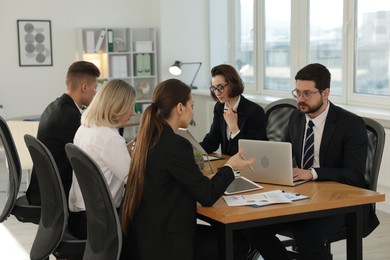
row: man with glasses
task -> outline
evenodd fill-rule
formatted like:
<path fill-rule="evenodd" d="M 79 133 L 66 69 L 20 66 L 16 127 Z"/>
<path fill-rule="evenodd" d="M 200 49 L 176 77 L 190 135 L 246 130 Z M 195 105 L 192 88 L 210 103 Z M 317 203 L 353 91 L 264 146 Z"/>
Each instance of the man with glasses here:
<path fill-rule="evenodd" d="M 247 99 L 241 95 L 244 90 L 243 82 L 235 68 L 227 64 L 222 64 L 214 67 L 211 71 L 211 80 L 212 86 L 210 87 L 211 95 L 217 102 L 214 107 L 214 118 L 209 132 L 200 143 L 207 153 L 212 153 L 221 147 L 221 153 L 228 155 L 235 155 L 238 151 L 238 140 L 243 139 L 266 140 L 266 129 L 265 114 L 263 108 L 257 104 Z"/>
<path fill-rule="evenodd" d="M 335 105 L 329 101 L 331 75 L 328 69 L 319 63 L 307 65 L 298 72 L 295 78 L 297 87 L 291 92 L 297 100 L 299 109 L 292 113 L 285 141 L 292 143 L 293 154 L 297 167 L 293 169 L 294 180 L 333 181 L 364 188 L 369 188 L 364 178 L 367 152 L 367 132 L 363 119 Z M 281 230 L 288 229 L 295 240 L 299 253 L 299 259 L 312 260 L 328 259 L 325 244 L 329 237 L 345 226 L 345 215 L 339 215 L 270 226 L 248 231 L 248 236 L 252 244 L 266 260 L 290 259 L 284 246 L 275 235 Z M 364 235 L 368 235 L 380 223 L 369 204 L 364 213 Z"/>
<path fill-rule="evenodd" d="M 76 132 L 80 125 L 81 113 L 83 108 L 89 105 L 95 94 L 99 75 L 100 77 L 100 71 L 93 63 L 84 61 L 76 61 L 69 68 L 66 77 L 67 92 L 48 105 L 42 114 L 40 119 L 37 137 L 41 142 L 45 144 L 52 154 L 58 168 L 63 184 L 66 197 L 67 199 L 70 190 L 72 179 L 72 169 L 65 152 L 65 144 L 72 143 Z M 30 183 L 26 195 L 28 200 L 31 205 L 41 205 L 41 198 L 38 183 L 34 169 L 33 169 Z"/>

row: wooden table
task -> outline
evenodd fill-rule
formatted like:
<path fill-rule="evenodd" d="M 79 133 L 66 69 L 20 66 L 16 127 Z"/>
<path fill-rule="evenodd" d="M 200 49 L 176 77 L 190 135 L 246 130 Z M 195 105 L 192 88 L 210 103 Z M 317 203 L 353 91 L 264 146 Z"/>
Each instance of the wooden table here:
<path fill-rule="evenodd" d="M 248 192 L 248 194 L 253 193 L 264 192 L 278 189 L 300 194 L 309 195 L 310 199 L 298 201 L 288 204 L 278 204 L 258 208 L 254 208 L 247 206 L 233 207 L 229 207 L 221 197 L 212 207 L 204 207 L 199 205 L 197 208 L 198 218 L 203 220 L 215 226 L 220 231 L 221 244 L 223 251 L 220 258 L 228 260 L 233 259 L 233 232 L 237 230 L 262 226 L 266 225 L 307 219 L 335 215 L 346 214 L 347 218 L 347 259 L 352 260 L 362 260 L 362 211 L 364 205 L 384 201 L 386 195 L 375 192 L 335 182 L 315 182 L 311 181 L 295 187 L 266 184 L 260 184 L 265 188 L 260 191 Z M 225 163 L 225 159 L 211 162 L 212 167 L 214 171 L 219 167 Z"/>

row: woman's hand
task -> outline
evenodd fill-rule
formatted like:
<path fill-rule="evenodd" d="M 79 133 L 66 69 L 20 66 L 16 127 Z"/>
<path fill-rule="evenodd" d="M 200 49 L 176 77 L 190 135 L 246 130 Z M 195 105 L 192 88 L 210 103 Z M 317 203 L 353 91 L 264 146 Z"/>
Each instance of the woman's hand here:
<path fill-rule="evenodd" d="M 239 131 L 238 124 L 238 116 L 237 112 L 232 110 L 226 102 L 227 111 L 226 109 L 224 112 L 224 119 L 228 126 L 230 130 L 233 134 Z"/>
<path fill-rule="evenodd" d="M 243 154 L 244 150 L 243 149 L 239 149 L 241 150 L 233 156 L 229 158 L 229 159 L 226 164 L 232 167 L 235 171 L 251 165 L 253 164 L 254 160 L 254 158 L 245 158 L 245 160 Z"/>

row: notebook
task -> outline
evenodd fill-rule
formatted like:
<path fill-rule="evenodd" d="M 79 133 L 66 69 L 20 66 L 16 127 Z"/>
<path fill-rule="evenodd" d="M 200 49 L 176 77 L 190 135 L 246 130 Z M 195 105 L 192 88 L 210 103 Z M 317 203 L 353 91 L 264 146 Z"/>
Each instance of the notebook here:
<path fill-rule="evenodd" d="M 201 151 L 204 156 L 204 160 L 206 161 L 208 160 L 210 161 L 222 159 L 220 157 L 212 156 L 208 155 L 208 154 L 199 143 L 193 136 L 187 128 L 177 128 L 179 129 L 175 133 L 185 138 L 192 144 L 194 148 L 200 151 Z"/>
<path fill-rule="evenodd" d="M 245 158 L 255 158 L 253 165 L 252 163 L 253 172 L 248 166 L 241 170 L 241 176 L 245 177 L 255 182 L 267 183 L 290 186 L 294 186 L 306 182 L 304 181 L 293 181 L 293 175 L 292 150 L 291 143 L 287 142 L 263 141 L 255 140 L 239 139 L 239 149 L 243 148 L 244 152 L 243 154 Z"/>

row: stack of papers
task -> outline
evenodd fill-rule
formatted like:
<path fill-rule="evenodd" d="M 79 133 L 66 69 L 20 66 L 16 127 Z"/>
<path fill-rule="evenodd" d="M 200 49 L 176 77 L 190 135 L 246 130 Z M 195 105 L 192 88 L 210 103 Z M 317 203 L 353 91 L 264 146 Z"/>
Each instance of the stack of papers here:
<path fill-rule="evenodd" d="M 245 195 L 223 196 L 224 199 L 229 206 L 240 206 L 249 205 L 255 207 L 259 207 L 274 204 L 285 203 L 289 203 L 298 200 L 306 199 L 310 197 L 304 195 L 287 192 L 280 190 L 274 190 L 274 191 Z"/>

